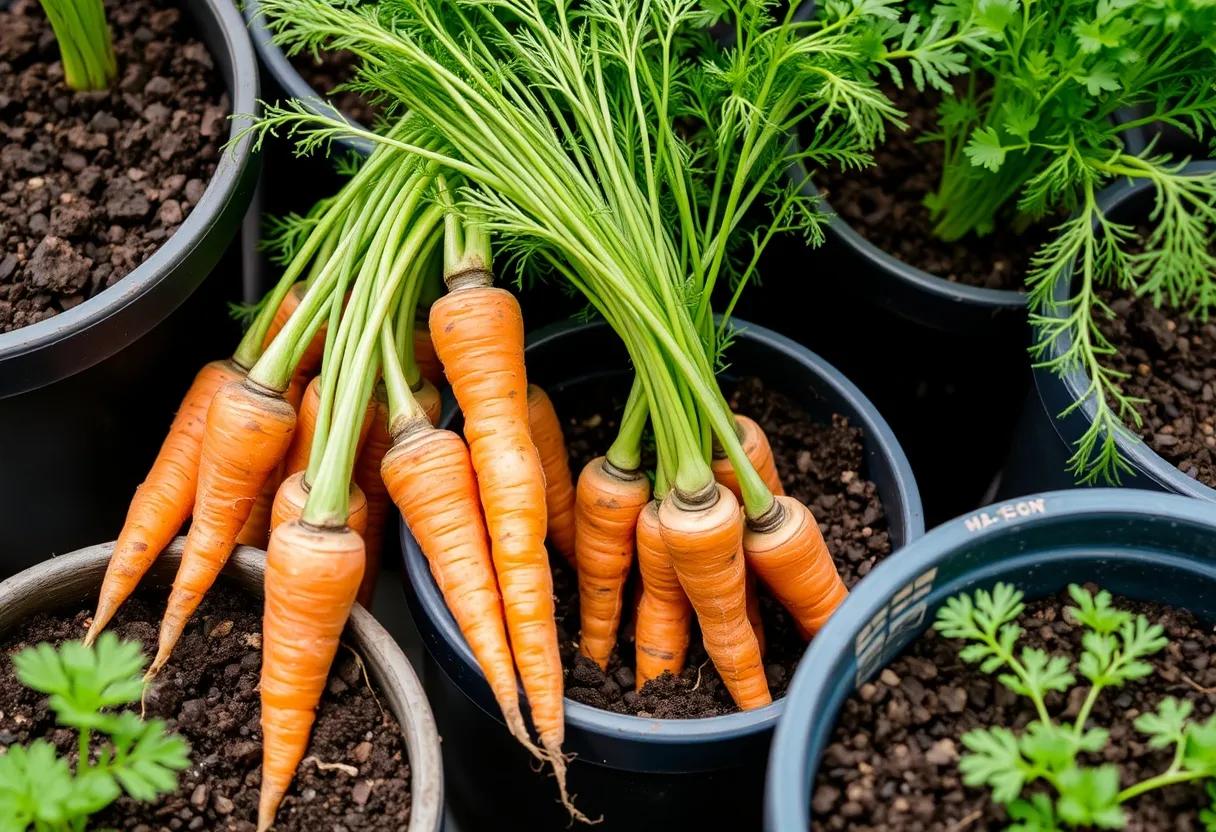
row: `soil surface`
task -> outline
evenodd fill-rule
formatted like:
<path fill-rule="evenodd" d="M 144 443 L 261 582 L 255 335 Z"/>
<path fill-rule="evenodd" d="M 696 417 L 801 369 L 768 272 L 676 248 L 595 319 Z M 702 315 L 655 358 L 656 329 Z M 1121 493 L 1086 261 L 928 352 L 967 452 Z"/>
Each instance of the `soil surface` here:
<path fill-rule="evenodd" d="M 1101 331 L 1116 346 L 1116 353 L 1107 359 L 1112 367 L 1129 375 L 1122 383 L 1125 393 L 1146 400 L 1137 408 L 1143 420 L 1136 431 L 1154 451 L 1186 474 L 1216 489 L 1216 322 L 1203 323 L 1173 310 L 1156 308 L 1149 297 L 1134 298 L 1111 290 L 1102 290 L 1102 297 L 1116 315 L 1113 319 L 1098 318 Z"/>
<path fill-rule="evenodd" d="M 6 8 L 0 4 L 0 332 L 14 330 L 70 309 L 110 286 L 141 264 L 178 228 L 202 196 L 228 135 L 229 101 L 213 59 L 177 6 L 158 0 L 112 0 L 106 3 L 118 65 L 118 83 L 108 91 L 75 93 L 65 85 L 54 34 L 37 0 L 15 0 Z"/>
<path fill-rule="evenodd" d="M 178 791 L 154 804 L 138 804 L 125 796 L 91 821 L 93 827 L 148 832 L 155 830 L 216 830 L 254 832 L 262 758 L 258 686 L 261 660 L 261 603 L 220 581 L 191 620 L 170 661 L 147 694 L 148 715 L 162 718 L 191 744 L 191 767 L 181 774 Z M 273 828 L 281 832 L 314 832 L 334 830 L 403 830 L 410 810 L 409 773 L 404 740 L 396 721 L 381 706 L 352 650 L 342 648 L 321 702 L 310 745 Z M 44 697 L 19 685 L 8 656 L 41 641 L 56 643 L 84 636 L 92 609 L 32 616 L 0 646 L 0 747 L 46 737 L 75 761 L 75 733 L 57 726 Z M 124 605 L 111 628 L 122 638 L 140 640 L 151 658 L 166 597 L 141 593 Z"/>
<path fill-rule="evenodd" d="M 937 188 L 942 172 L 943 148 L 939 142 L 920 142 L 916 139 L 937 130 L 937 95 L 918 93 L 910 86 L 904 90 L 887 90 L 897 105 L 907 113 L 908 130 L 889 129 L 886 142 L 874 150 L 875 164 L 859 171 L 828 168 L 816 178 L 832 208 L 860 234 L 880 249 L 904 262 L 944 279 L 977 287 L 1022 291 L 1030 257 L 1046 237 L 1046 230 L 1036 226 L 1018 234 L 1009 223 L 1002 223 L 985 237 L 970 235 L 956 242 L 941 241 L 933 233 L 933 222 L 922 200 Z"/>
<path fill-rule="evenodd" d="M 1029 700 L 1014 695 L 992 677 L 958 659 L 962 641 L 945 639 L 931 629 L 870 682 L 866 683 L 846 701 L 819 770 L 812 799 L 813 829 L 857 832 L 1004 829 L 1008 822 L 1003 810 L 989 799 L 985 790 L 962 786 L 957 767 L 963 733 L 977 727 L 1008 726 L 1018 733 L 1035 716 Z M 1205 720 L 1216 710 L 1216 632 L 1185 612 L 1118 598 L 1115 606 L 1140 613 L 1163 626 L 1171 644 L 1149 660 L 1155 670 L 1148 678 L 1102 692 L 1089 723 L 1111 729 L 1109 748 L 1085 760 L 1090 766 L 1112 761 L 1120 767 L 1123 788 L 1167 769 L 1171 752 L 1151 749 L 1132 725 L 1136 717 L 1168 695 L 1194 703 L 1194 719 Z M 1150 792 L 1126 804 L 1129 832 L 1201 831 L 1198 812 L 1207 805 L 1201 787 L 1184 785 Z M 1025 631 L 1019 643 L 1075 659 L 1080 655 L 1083 629 L 1065 618 L 1063 610 L 1072 600 L 1065 594 L 1029 604 L 1019 620 Z M 1075 717 L 1088 690 L 1082 684 L 1068 694 L 1049 694 L 1048 711 L 1060 718 Z"/>
<path fill-rule="evenodd" d="M 816 423 L 789 398 L 765 388 L 758 379 L 746 379 L 735 385 L 728 398 L 733 410 L 753 417 L 767 432 L 786 492 L 807 504 L 813 511 L 847 587 L 851 587 L 891 550 L 886 518 L 875 484 L 861 477 L 862 456 L 861 431 L 836 415 L 830 424 Z M 701 718 L 738 711 L 694 629 L 684 671 L 677 677 L 667 673 L 635 692 L 635 660 L 630 613 L 621 622 L 620 640 L 624 648 L 613 653 L 606 673 L 578 652 L 579 613 L 576 576 L 561 557 L 552 557 L 559 641 L 566 678 L 566 695 L 575 701 L 620 713 L 661 718 Z M 603 453 L 614 439 L 627 390 L 579 389 L 574 397 L 555 394 L 555 407 L 561 417 L 575 476 L 589 460 Z M 761 608 L 766 640 L 766 673 L 773 698 L 781 698 L 806 647 L 785 610 L 761 588 Z M 637 575 L 635 570 L 625 595 L 632 599 Z"/>
<path fill-rule="evenodd" d="M 312 89 L 330 99 L 340 111 L 361 125 L 372 126 L 379 112 L 375 104 L 359 93 L 351 90 L 334 91 L 336 87 L 353 79 L 356 75 L 358 58 L 352 52 L 342 50 L 338 51 L 322 51 L 314 55 L 307 52 L 298 53 L 289 57 L 290 62 Z"/>

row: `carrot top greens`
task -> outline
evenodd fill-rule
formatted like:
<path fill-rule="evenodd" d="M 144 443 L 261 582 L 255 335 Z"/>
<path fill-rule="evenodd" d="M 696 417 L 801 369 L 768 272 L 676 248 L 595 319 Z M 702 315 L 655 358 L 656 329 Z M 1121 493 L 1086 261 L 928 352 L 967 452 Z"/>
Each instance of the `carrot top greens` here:
<path fill-rule="evenodd" d="M 117 78 L 117 66 L 102 0 L 39 0 L 52 26 L 60 51 L 66 83 L 73 89 L 79 91 L 107 89 Z"/>

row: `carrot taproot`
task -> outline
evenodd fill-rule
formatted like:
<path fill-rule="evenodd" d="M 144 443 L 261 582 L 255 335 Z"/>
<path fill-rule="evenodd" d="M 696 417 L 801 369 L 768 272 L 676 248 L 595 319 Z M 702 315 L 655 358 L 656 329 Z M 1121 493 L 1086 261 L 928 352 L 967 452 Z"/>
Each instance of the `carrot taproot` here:
<path fill-rule="evenodd" d="M 763 481 L 773 495 L 784 495 L 771 446 L 764 430 L 751 418 L 741 414 L 734 415 L 740 439 L 744 452 Z M 743 498 L 736 472 L 728 459 L 715 457 L 712 461 L 711 466 L 716 481 L 728 487 L 739 501 Z"/>
<path fill-rule="evenodd" d="M 746 610 L 746 573 L 742 551 L 743 515 L 738 502 L 726 486 L 716 483 L 705 493 L 687 497 L 674 491 L 665 498 L 659 510 L 661 534 L 681 583 L 699 621 L 706 650 L 737 705 L 746 710 L 766 705 L 772 702 L 757 640 Z"/>
<path fill-rule="evenodd" d="M 413 339 L 414 360 L 422 376 L 434 386 L 438 388 L 444 384 L 444 374 L 443 367 L 435 350 L 427 323 L 419 321 L 414 326 Z"/>
<path fill-rule="evenodd" d="M 504 621 L 504 614 L 479 497 L 477 483 L 467 445 L 458 435 L 450 431 L 423 427 L 398 438 L 383 458 L 380 473 L 390 495 L 422 551 L 448 606 L 489 684 L 511 734 L 535 753 L 520 708 L 514 664 Z"/>
<path fill-rule="evenodd" d="M 197 490 L 192 522 L 160 628 L 158 651 L 148 673 L 154 675 L 167 661 L 189 619 L 223 567 L 235 546 L 236 538 L 267 478 L 276 470 L 289 446 L 297 415 L 281 395 L 246 381 L 229 382 L 217 391 L 208 411 L 200 458 Z"/>
<path fill-rule="evenodd" d="M 651 501 L 638 516 L 636 532 L 637 555 L 641 579 L 642 593 L 638 608 L 635 632 L 636 660 L 636 689 L 641 690 L 645 683 L 666 671 L 678 675 L 684 666 L 689 641 L 692 608 L 678 578 L 662 537 L 659 519 L 659 502 Z"/>
<path fill-rule="evenodd" d="M 217 390 L 229 382 L 242 378 L 245 372 L 231 360 L 211 361 L 200 369 L 184 397 L 145 480 L 136 490 L 107 567 L 100 591 L 97 607 L 85 638 L 86 644 L 92 644 L 164 548 L 179 531 L 193 509 L 198 481 L 199 462 L 208 409 Z"/>
<path fill-rule="evenodd" d="M 538 450 L 545 475 L 549 541 L 571 565 L 575 567 L 575 490 L 561 425 L 551 400 L 542 388 L 534 384 L 528 384 L 529 424 L 533 442 Z"/>
<path fill-rule="evenodd" d="M 382 462 L 392 442 L 388 429 L 389 412 L 386 394 L 382 384 L 378 384 L 371 398 L 375 409 L 365 439 L 356 459 L 352 480 L 360 488 L 366 499 L 367 511 L 364 536 L 366 559 L 364 577 L 358 593 L 358 602 L 367 607 L 372 599 L 380 568 L 385 528 L 388 517 L 390 500 L 381 475 Z"/>
<path fill-rule="evenodd" d="M 306 482 L 304 472 L 296 472 L 283 481 L 276 494 L 269 522 L 269 527 L 271 532 L 280 525 L 301 517 L 309 495 L 309 488 Z M 350 488 L 348 526 L 366 540 L 366 533 L 369 517 L 368 502 L 362 489 L 352 481 Z"/>
<path fill-rule="evenodd" d="M 490 286 L 488 272 L 475 275 L 457 275 L 448 294 L 436 301 L 430 309 L 430 333 L 447 379 L 464 414 L 464 429 L 478 485 L 513 652 L 539 738 L 554 768 L 564 803 L 573 814 L 578 812 L 569 801 L 565 785 L 563 677 L 558 647 L 551 575 L 544 543 L 546 535 L 544 474 L 529 432 L 522 314 L 517 300 L 507 291 Z"/>
<path fill-rule="evenodd" d="M 602 456 L 588 462 L 579 475 L 576 491 L 575 514 L 575 560 L 578 576 L 580 616 L 580 652 L 605 669 L 617 639 L 625 585 L 633 560 L 638 517 L 651 498 L 650 482 L 644 473 L 620 471 Z"/>
<path fill-rule="evenodd" d="M 781 515 L 758 529 L 750 526 L 744 534 L 744 554 L 748 565 L 793 617 L 803 635 L 809 637 L 818 631 L 848 594 L 813 515 L 803 503 L 788 496 L 775 497 Z"/>
<path fill-rule="evenodd" d="M 257 829 L 263 832 L 269 827 L 305 753 L 315 714 L 339 645 L 339 640 L 352 608 L 364 568 L 363 539 L 350 528 L 319 528 L 294 520 L 278 526 L 272 534 L 266 560 L 262 666 L 260 687 L 263 758 Z"/>

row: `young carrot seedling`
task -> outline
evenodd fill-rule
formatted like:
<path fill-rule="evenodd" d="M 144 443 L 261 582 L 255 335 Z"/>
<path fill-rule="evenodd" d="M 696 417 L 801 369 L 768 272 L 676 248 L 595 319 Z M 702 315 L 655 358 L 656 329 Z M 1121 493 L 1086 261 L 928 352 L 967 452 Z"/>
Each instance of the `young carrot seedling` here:
<path fill-rule="evenodd" d="M 1081 760 L 1084 754 L 1100 754 L 1111 740 L 1108 729 L 1090 724 L 1090 715 L 1102 691 L 1144 678 L 1153 672 L 1146 658 L 1162 650 L 1168 643 L 1161 626 L 1113 606 L 1110 592 L 1092 593 L 1074 584 L 1068 590 L 1076 605 L 1065 612 L 1084 629 L 1082 652 L 1077 662 L 1030 647 L 1016 648 L 1023 631 L 1017 620 L 1024 608 L 1022 592 L 1000 582 L 992 590 L 954 596 L 938 611 L 935 627 L 946 637 L 966 640 L 961 658 L 996 676 L 1007 689 L 1030 700 L 1038 716 L 1019 734 L 1005 727 L 974 729 L 961 738 L 968 751 L 958 763 L 965 785 L 990 788 L 993 800 L 1004 805 L 1011 820 L 1010 832 L 1045 832 L 1076 827 L 1121 828 L 1127 824 L 1123 804 L 1146 792 L 1170 785 L 1216 777 L 1216 716 L 1203 722 L 1191 721 L 1192 703 L 1166 696 L 1154 711 L 1141 714 L 1133 724 L 1154 749 L 1174 749 L 1171 764 L 1157 775 L 1121 788 L 1120 770 L 1115 764 L 1087 765 Z M 1077 683 L 1079 674 L 1089 688 L 1074 720 L 1060 722 L 1049 713 L 1045 699 L 1050 691 L 1066 695 Z M 1216 830 L 1216 804 L 1201 814 L 1207 830 Z M 1208 794 L 1216 800 L 1216 788 L 1209 781 Z"/>
<path fill-rule="evenodd" d="M 18 652 L 12 659 L 19 680 L 27 687 L 50 696 L 49 704 L 60 724 L 78 731 L 78 757 L 73 768 L 66 756 L 60 756 L 53 744 L 40 738 L 27 746 L 13 746 L 0 756 L 0 832 L 22 832 L 31 828 L 51 832 L 85 830 L 88 818 L 114 802 L 124 792 L 138 801 L 150 801 L 177 788 L 177 773 L 189 765 L 187 742 L 168 731 L 162 720 L 143 720 L 132 711 L 113 712 L 109 709 L 139 701 L 143 688 L 142 674 L 145 662 L 140 645 L 106 632 L 89 648 L 78 642 L 68 642 L 57 648 L 45 643 Z M 94 754 L 90 749 L 94 733 L 108 738 Z"/>
<path fill-rule="evenodd" d="M 66 84 L 76 91 L 107 89 L 117 77 L 117 65 L 102 0 L 39 0 L 51 24 L 59 47 Z"/>

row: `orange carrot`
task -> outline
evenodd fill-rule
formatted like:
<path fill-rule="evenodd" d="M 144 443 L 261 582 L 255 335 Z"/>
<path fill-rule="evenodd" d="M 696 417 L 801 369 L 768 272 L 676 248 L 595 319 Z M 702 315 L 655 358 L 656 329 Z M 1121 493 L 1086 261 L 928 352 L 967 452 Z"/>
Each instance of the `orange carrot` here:
<path fill-rule="evenodd" d="M 398 438 L 383 459 L 380 471 L 385 485 L 419 545 L 449 608 L 488 682 L 511 733 L 529 749 L 533 749 L 520 709 L 515 669 L 504 623 L 504 612 L 491 559 L 489 541 L 482 516 L 477 484 L 467 446 L 455 432 L 423 427 Z"/>
<path fill-rule="evenodd" d="M 443 367 L 436 353 L 428 326 L 425 322 L 417 322 L 413 331 L 414 347 L 414 359 L 423 377 L 437 388 L 442 386 L 445 382 Z"/>
<path fill-rule="evenodd" d="M 735 419 L 744 452 L 771 493 L 776 496 L 784 494 L 769 441 L 763 429 L 752 418 L 739 414 L 735 414 Z M 729 460 L 723 457 L 712 459 L 712 469 L 716 480 L 729 488 L 738 500 L 742 500 L 741 489 L 736 474 Z"/>
<path fill-rule="evenodd" d="M 616 642 L 622 607 L 624 586 L 632 564 L 638 516 L 650 500 L 650 482 L 641 472 L 623 472 L 610 464 L 605 457 L 597 457 L 586 464 L 578 479 L 575 510 L 576 519 L 575 558 L 578 573 L 580 612 L 580 651 L 605 669 Z"/>
<path fill-rule="evenodd" d="M 758 643 L 746 610 L 746 572 L 742 555 L 743 517 L 738 502 L 726 486 L 715 484 L 715 490 L 689 503 L 673 492 L 663 502 L 659 511 L 661 534 L 683 587 L 697 615 L 706 649 L 737 705 L 746 710 L 770 704 L 771 700 Z"/>
<path fill-rule="evenodd" d="M 296 472 L 283 481 L 275 497 L 269 522 L 270 531 L 285 523 L 301 518 L 310 491 L 305 482 L 304 472 Z M 367 501 L 363 491 L 353 482 L 350 487 L 348 526 L 361 536 L 365 537 L 369 515 Z"/>
<path fill-rule="evenodd" d="M 422 408 L 431 424 L 437 425 L 441 415 L 442 402 L 440 393 L 436 386 L 424 377 L 419 384 L 418 389 L 412 391 L 414 398 Z"/>
<path fill-rule="evenodd" d="M 291 439 L 297 414 L 281 396 L 248 382 L 229 382 L 217 391 L 208 412 L 200 460 L 194 518 L 185 543 L 180 564 L 161 625 L 157 655 L 148 673 L 155 674 L 168 658 L 188 621 L 230 556 L 239 533 L 263 485 L 282 460 Z"/>
<path fill-rule="evenodd" d="M 273 504 L 283 478 L 282 465 L 266 481 L 245 523 L 237 537 L 237 543 L 263 549 L 267 547 L 271 526 L 271 517 Z M 298 412 L 309 380 L 297 374 L 292 379 L 288 389 L 284 394 L 284 399 Z"/>
<path fill-rule="evenodd" d="M 746 575 L 746 594 L 747 616 L 755 634 L 760 653 L 762 658 L 766 652 L 766 641 L 760 605 L 760 600 L 754 576 L 749 571 Z"/>
<path fill-rule="evenodd" d="M 272 534 L 266 562 L 263 634 L 263 658 L 260 689 L 263 760 L 257 830 L 267 831 L 306 751 L 317 708 L 365 567 L 362 540 L 352 529 L 321 529 L 293 520 L 277 527 Z"/>
<path fill-rule="evenodd" d="M 262 346 L 266 349 L 286 323 L 288 319 L 299 306 L 307 290 L 307 285 L 303 281 L 295 283 L 285 296 L 273 319 Z M 296 376 L 306 378 L 314 374 L 321 364 L 327 333 L 327 324 L 323 322 L 310 341 L 295 370 Z"/>
<path fill-rule="evenodd" d="M 692 611 L 691 606 L 680 584 L 661 534 L 658 502 L 653 501 L 639 514 L 636 532 L 637 553 L 641 576 L 642 596 L 638 608 L 635 636 L 636 654 L 636 687 L 639 691 L 647 681 L 667 671 L 678 675 L 683 669 L 688 645 Z"/>
<path fill-rule="evenodd" d="M 178 532 L 190 514 L 195 500 L 199 463 L 208 409 L 217 390 L 227 383 L 243 377 L 245 372 L 231 360 L 209 362 L 198 373 L 184 397 L 158 454 L 144 482 L 137 488 L 109 562 L 100 592 L 97 608 L 85 639 L 91 645 L 160 553 Z"/>
<path fill-rule="evenodd" d="M 321 376 L 316 376 L 308 384 L 299 408 L 296 430 L 290 447 L 284 460 L 284 471 L 285 475 L 304 470 L 308 467 L 314 439 L 321 394 Z M 375 407 L 374 402 L 369 402 L 359 440 L 359 448 L 363 444 L 370 429 Z"/>
<path fill-rule="evenodd" d="M 748 565 L 793 616 L 804 636 L 809 637 L 819 630 L 827 619 L 845 598 L 847 593 L 814 517 L 808 508 L 796 499 L 783 496 L 775 498 L 780 508 L 779 518 L 758 530 L 750 528 L 744 533 L 744 552 Z"/>
<path fill-rule="evenodd" d="M 529 434 L 522 316 L 518 302 L 509 292 L 484 284 L 454 287 L 431 306 L 429 331 L 465 420 L 464 430 L 478 484 L 511 643 L 537 732 L 553 766 L 563 799 L 573 814 L 565 789 L 565 760 L 560 749 L 564 738 L 563 675 L 558 648 L 551 575 L 544 543 L 546 532 L 544 475 L 538 454 Z"/>
<path fill-rule="evenodd" d="M 391 438 L 388 432 L 389 409 L 383 385 L 378 384 L 371 398 L 375 408 L 364 443 L 356 459 L 353 475 L 354 481 L 366 497 L 367 507 L 366 530 L 363 536 L 365 541 L 366 565 L 363 581 L 358 594 L 359 604 L 370 606 L 380 568 L 383 540 L 389 512 L 389 497 L 381 475 L 381 464 L 391 444 Z"/>
<path fill-rule="evenodd" d="M 551 401 L 543 389 L 531 383 L 528 387 L 528 400 L 530 431 L 545 473 L 549 540 L 557 550 L 571 565 L 575 566 L 575 492 L 561 425 Z"/>

